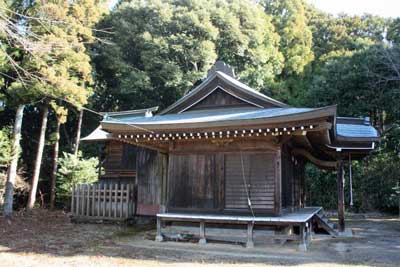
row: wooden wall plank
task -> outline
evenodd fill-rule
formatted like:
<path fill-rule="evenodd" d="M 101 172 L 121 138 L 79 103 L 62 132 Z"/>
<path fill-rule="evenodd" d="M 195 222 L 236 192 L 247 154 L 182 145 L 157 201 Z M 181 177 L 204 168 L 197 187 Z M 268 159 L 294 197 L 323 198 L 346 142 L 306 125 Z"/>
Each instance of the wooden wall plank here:
<path fill-rule="evenodd" d="M 239 209 L 249 212 L 246 189 L 245 188 L 242 173 L 240 153 L 198 153 L 194 154 L 186 153 L 179 153 L 169 155 L 168 176 L 168 210 L 178 210 L 217 211 Z M 275 152 L 267 151 L 269 152 L 243 152 L 245 175 L 249 189 L 250 198 L 252 202 L 253 209 L 269 213 L 274 211 L 275 195 Z"/>
<path fill-rule="evenodd" d="M 137 182 L 138 188 L 137 205 L 137 215 L 154 215 L 159 212 L 162 204 L 163 192 L 163 181 L 165 181 L 167 162 L 167 157 L 166 155 L 150 149 L 137 147 Z"/>
<path fill-rule="evenodd" d="M 171 209 L 177 208 L 196 209 L 203 209 L 216 210 L 220 209 L 220 191 L 221 171 L 217 169 L 221 164 L 216 161 L 223 159 L 215 154 L 192 154 L 180 155 L 170 154 L 169 159 L 168 188 L 168 208 Z"/>
<path fill-rule="evenodd" d="M 102 167 L 104 168 L 104 174 L 100 178 L 101 183 L 134 183 L 136 176 L 136 161 L 137 147 L 133 145 L 127 143 L 116 141 L 110 141 L 106 143 L 105 155 L 105 159 Z"/>

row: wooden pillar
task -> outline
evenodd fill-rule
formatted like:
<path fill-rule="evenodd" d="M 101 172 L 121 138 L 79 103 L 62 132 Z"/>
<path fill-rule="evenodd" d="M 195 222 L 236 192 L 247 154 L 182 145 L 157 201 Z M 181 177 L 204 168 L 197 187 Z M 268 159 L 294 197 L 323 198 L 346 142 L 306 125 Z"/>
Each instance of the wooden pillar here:
<path fill-rule="evenodd" d="M 311 242 L 312 234 L 312 230 L 313 226 L 312 223 L 312 219 L 310 220 L 306 223 L 307 237 L 307 243 L 310 244 Z"/>
<path fill-rule="evenodd" d="M 157 217 L 157 234 L 155 240 L 155 241 L 160 242 L 164 241 L 163 240 L 163 238 L 161 230 L 162 225 L 162 221 L 160 217 Z"/>
<path fill-rule="evenodd" d="M 167 210 L 167 191 L 168 193 L 167 187 L 167 183 L 168 167 L 168 163 L 169 155 L 167 154 L 160 153 L 161 161 L 162 162 L 161 166 L 162 170 L 161 193 L 161 203 L 160 212 L 165 213 Z"/>
<path fill-rule="evenodd" d="M 254 223 L 252 222 L 248 222 L 247 233 L 247 240 L 246 247 L 249 248 L 253 248 L 254 246 L 253 235 L 253 231 Z"/>
<path fill-rule="evenodd" d="M 303 160 L 301 160 L 300 163 L 300 174 L 301 192 L 301 208 L 303 208 L 305 207 L 306 199 L 305 182 L 305 168 Z"/>
<path fill-rule="evenodd" d="M 298 249 L 301 251 L 307 251 L 308 239 L 308 230 L 306 228 L 306 223 L 301 223 L 299 227 L 299 245 Z"/>
<path fill-rule="evenodd" d="M 280 215 L 282 212 L 282 173 L 281 150 L 278 150 L 275 156 L 275 202 L 274 211 L 275 215 Z"/>
<path fill-rule="evenodd" d="M 101 177 L 102 161 L 103 147 L 101 147 L 105 145 L 101 144 L 99 145 L 98 146 L 98 171 L 97 169 L 98 173 L 98 179 L 102 178 Z"/>
<path fill-rule="evenodd" d="M 199 234 L 200 234 L 199 244 L 203 245 L 207 243 L 206 241 L 205 232 L 205 223 L 206 222 L 202 221 L 200 223 L 200 230 Z"/>
<path fill-rule="evenodd" d="M 337 164 L 337 184 L 338 204 L 338 228 L 339 232 L 344 232 L 345 228 L 345 216 L 344 189 L 344 170 L 343 161 L 339 160 Z"/>

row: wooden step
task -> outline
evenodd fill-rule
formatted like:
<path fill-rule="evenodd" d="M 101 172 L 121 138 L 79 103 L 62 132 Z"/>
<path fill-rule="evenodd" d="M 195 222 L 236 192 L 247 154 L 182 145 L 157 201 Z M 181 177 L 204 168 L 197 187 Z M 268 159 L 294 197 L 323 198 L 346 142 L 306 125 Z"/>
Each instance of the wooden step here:
<path fill-rule="evenodd" d="M 338 236 L 338 233 L 336 229 L 337 228 L 334 223 L 330 222 L 328 218 L 326 218 L 323 214 L 319 213 L 317 213 L 314 217 L 316 220 L 319 227 L 323 229 L 329 234 L 333 236 Z"/>

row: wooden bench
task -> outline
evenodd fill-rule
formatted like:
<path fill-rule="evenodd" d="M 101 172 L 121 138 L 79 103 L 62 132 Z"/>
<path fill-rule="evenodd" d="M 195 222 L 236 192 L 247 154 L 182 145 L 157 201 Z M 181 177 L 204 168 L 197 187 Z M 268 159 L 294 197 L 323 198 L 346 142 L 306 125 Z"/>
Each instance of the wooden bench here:
<path fill-rule="evenodd" d="M 299 226 L 299 233 L 297 238 L 293 238 L 293 235 L 275 235 L 270 237 L 273 239 L 299 240 L 299 250 L 306 250 L 311 239 L 312 218 L 323 209 L 319 207 L 311 208 L 304 208 L 294 212 L 284 214 L 280 216 L 254 216 L 243 216 L 214 214 L 201 214 L 179 213 L 161 213 L 157 214 L 157 234 L 155 240 L 159 242 L 163 241 L 162 227 L 162 223 L 167 221 L 174 222 L 184 222 L 199 223 L 199 244 L 206 244 L 206 223 L 213 224 L 238 224 L 247 225 L 247 234 L 246 247 L 250 248 L 254 246 L 253 234 L 255 225 L 280 226 L 286 226 L 288 227 Z"/>

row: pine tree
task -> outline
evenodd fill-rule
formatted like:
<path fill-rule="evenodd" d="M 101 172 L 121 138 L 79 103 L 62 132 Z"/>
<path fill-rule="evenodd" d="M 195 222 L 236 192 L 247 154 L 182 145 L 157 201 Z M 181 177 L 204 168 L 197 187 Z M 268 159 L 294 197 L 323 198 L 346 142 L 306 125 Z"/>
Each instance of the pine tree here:
<path fill-rule="evenodd" d="M 58 0 L 47 2 L 39 2 L 33 5 L 32 12 L 37 16 L 42 16 L 42 20 L 55 22 L 50 24 L 47 28 L 41 23 L 32 23 L 32 28 L 37 32 L 41 33 L 40 44 L 48 49 L 32 54 L 34 61 L 32 68 L 37 69 L 41 74 L 39 85 L 40 85 L 40 93 L 50 98 L 62 99 L 78 107 L 86 104 L 88 95 L 91 89 L 86 86 L 92 82 L 90 59 L 86 52 L 86 43 L 94 40 L 92 27 L 104 12 L 104 6 L 102 1 L 90 0 L 78 0 L 74 1 Z M 28 204 L 28 208 L 33 208 L 35 202 L 37 185 L 40 174 L 40 168 L 43 150 L 42 148 L 44 139 L 46 121 L 44 117 L 42 118 L 42 130 L 40 136 L 32 181 L 32 187 L 29 198 Z M 42 115 L 47 116 L 46 111 Z M 48 110 L 47 105 L 44 111 Z M 50 44 L 47 48 L 45 44 Z M 53 163 L 57 160 L 53 158 Z"/>
<path fill-rule="evenodd" d="M 92 81 L 90 60 L 86 50 L 86 44 L 94 41 L 93 32 L 94 25 L 107 9 L 107 1 L 87 0 L 68 1 L 64 0 L 38 1 L 26 1 L 22 3 L 18 1 L 7 1 L 0 0 L 0 61 L 5 63 L 2 67 L 1 93 L 7 98 L 7 104 L 18 106 L 15 120 L 14 139 L 14 148 L 19 151 L 19 140 L 23 108 L 26 103 L 34 103 L 44 98 L 44 110 L 42 118 L 42 128 L 39 140 L 32 182 L 32 188 L 29 199 L 28 207 L 32 208 L 35 203 L 37 183 L 39 179 L 41 161 L 47 123 L 48 107 L 46 103 L 51 99 L 62 99 L 79 108 L 86 103 L 90 90 L 88 86 Z M 18 154 L 15 154 L 8 173 L 9 188 L 6 197 L 7 206 L 12 208 L 12 189 L 16 173 L 18 158 Z M 11 214 L 12 210 L 8 210 Z"/>
<path fill-rule="evenodd" d="M 53 101 L 50 103 L 52 108 L 55 112 L 56 118 L 56 129 L 54 133 L 54 145 L 52 165 L 51 181 L 50 190 L 50 209 L 54 209 L 55 205 L 56 189 L 56 178 L 58 166 L 59 149 L 60 135 L 60 126 L 66 122 L 68 111 L 67 109 L 63 107 L 58 105 Z"/>

